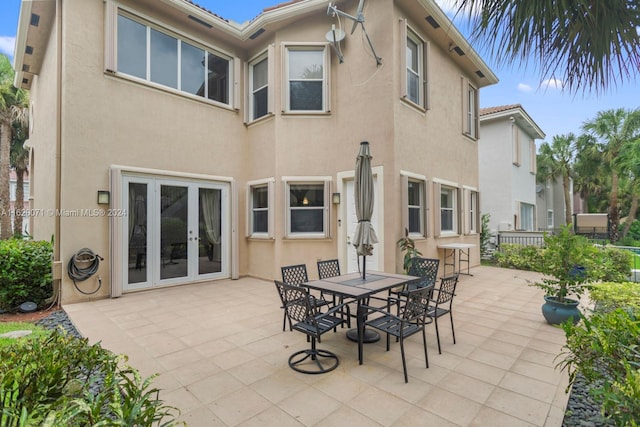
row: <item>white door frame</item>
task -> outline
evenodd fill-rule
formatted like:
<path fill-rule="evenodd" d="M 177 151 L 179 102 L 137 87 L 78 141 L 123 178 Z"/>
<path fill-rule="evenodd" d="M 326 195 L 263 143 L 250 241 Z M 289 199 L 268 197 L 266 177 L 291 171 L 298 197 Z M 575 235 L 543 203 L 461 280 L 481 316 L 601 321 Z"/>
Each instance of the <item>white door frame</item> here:
<path fill-rule="evenodd" d="M 227 266 L 222 268 L 226 276 L 236 280 L 239 276 L 238 267 L 238 229 L 237 202 L 235 180 L 230 177 L 226 177 L 200 174 L 184 173 L 146 168 L 131 167 L 116 165 L 112 165 L 110 169 L 110 186 L 113 211 L 123 210 L 125 205 L 123 184 L 123 176 L 138 176 L 142 178 L 169 180 L 181 180 L 187 182 L 200 183 L 206 186 L 210 184 L 226 186 L 227 198 L 227 203 L 224 214 L 228 219 L 226 227 L 226 234 L 229 239 L 225 248 L 228 261 Z M 124 241 L 123 237 L 128 229 L 128 216 L 121 216 L 113 215 L 110 220 L 111 293 L 110 297 L 120 297 L 123 292 L 123 285 L 127 277 L 125 270 L 128 266 L 124 263 L 125 255 L 128 251 L 128 241 Z M 193 281 L 208 279 L 204 276 Z M 158 285 L 146 288 L 151 289 Z"/>
<path fill-rule="evenodd" d="M 346 182 L 351 181 L 355 179 L 355 170 L 350 170 L 337 173 L 337 183 L 338 189 L 341 194 L 341 202 L 338 208 L 337 241 L 338 248 L 338 258 L 346 273 L 348 264 L 347 243 L 347 232 L 348 228 L 347 223 L 348 219 L 346 206 L 347 200 L 346 190 L 347 186 Z M 374 205 L 378 221 L 378 225 L 375 230 L 379 241 L 374 247 L 373 256 L 377 256 L 379 270 L 384 271 L 385 258 L 384 253 L 384 183 L 383 166 L 372 167 L 373 175 L 377 182 Z"/>

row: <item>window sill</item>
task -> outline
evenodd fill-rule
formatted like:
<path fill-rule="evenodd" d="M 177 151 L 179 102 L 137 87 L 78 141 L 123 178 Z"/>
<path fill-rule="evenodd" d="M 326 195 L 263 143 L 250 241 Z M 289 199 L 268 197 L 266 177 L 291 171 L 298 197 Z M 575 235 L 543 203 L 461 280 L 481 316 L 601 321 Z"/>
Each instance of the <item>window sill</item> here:
<path fill-rule="evenodd" d="M 426 114 L 427 110 L 427 109 L 422 106 L 421 105 L 414 102 L 408 98 L 403 96 L 400 99 L 402 103 L 403 104 L 416 111 L 424 115 Z"/>
<path fill-rule="evenodd" d="M 469 133 L 465 132 L 463 132 L 462 135 L 471 141 L 476 142 L 478 141 L 478 137 L 471 136 Z"/>
<path fill-rule="evenodd" d="M 294 117 L 299 116 L 330 116 L 332 112 L 328 111 L 282 111 L 282 116 L 290 116 Z"/>
<path fill-rule="evenodd" d="M 442 238 L 450 238 L 461 237 L 459 236 L 461 235 L 456 232 L 441 232 L 441 234 L 437 237 Z"/>
<path fill-rule="evenodd" d="M 300 236 L 290 235 L 285 237 L 284 236 L 283 241 L 298 241 L 302 240 L 309 241 L 330 241 L 334 240 L 332 238 L 328 236 L 310 235 L 302 235 Z"/>
<path fill-rule="evenodd" d="M 267 234 L 262 235 L 258 234 L 253 234 L 255 235 L 246 236 L 247 240 L 264 241 L 273 241 L 275 240 L 273 236 L 265 235 Z"/>
<path fill-rule="evenodd" d="M 172 95 L 191 100 L 230 111 L 231 112 L 236 112 L 236 109 L 231 106 L 231 105 L 190 94 L 167 86 L 165 86 L 122 73 L 105 70 L 103 75 L 110 77 L 129 83 L 156 90 Z"/>
<path fill-rule="evenodd" d="M 267 121 L 274 118 L 276 114 L 272 113 L 267 113 L 267 114 L 256 119 L 247 122 L 244 124 L 248 127 Z"/>

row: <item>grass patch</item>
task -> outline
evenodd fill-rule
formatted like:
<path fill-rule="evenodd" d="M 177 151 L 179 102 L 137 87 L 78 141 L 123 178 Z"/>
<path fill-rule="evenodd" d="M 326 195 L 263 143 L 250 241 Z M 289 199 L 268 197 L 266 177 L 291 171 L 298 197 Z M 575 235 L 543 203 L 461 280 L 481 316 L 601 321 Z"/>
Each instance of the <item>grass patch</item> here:
<path fill-rule="evenodd" d="M 2 334 L 13 331 L 22 330 L 31 330 L 33 333 L 25 337 L 26 338 L 30 339 L 37 336 L 43 336 L 49 333 L 49 331 L 42 327 L 38 326 L 33 323 L 27 322 L 0 322 L 0 334 Z M 15 339 L 9 338 L 0 338 L 0 347 L 8 345 L 15 342 Z"/>

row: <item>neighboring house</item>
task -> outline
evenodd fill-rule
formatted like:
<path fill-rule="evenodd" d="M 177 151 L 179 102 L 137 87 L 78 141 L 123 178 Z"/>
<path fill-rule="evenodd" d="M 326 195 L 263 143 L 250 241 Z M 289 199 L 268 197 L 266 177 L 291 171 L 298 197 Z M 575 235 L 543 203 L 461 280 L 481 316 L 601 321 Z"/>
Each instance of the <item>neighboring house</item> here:
<path fill-rule="evenodd" d="M 562 178 L 558 177 L 553 180 L 548 180 L 546 184 L 538 184 L 536 188 L 537 197 L 536 202 L 538 221 L 538 229 L 551 231 L 566 225 L 566 211 L 564 197 L 564 192 Z M 575 205 L 575 198 L 572 190 L 569 191 L 572 199 L 572 205 Z M 570 180 L 571 189 L 573 187 L 573 181 Z"/>
<path fill-rule="evenodd" d="M 27 234 L 29 231 L 29 189 L 29 179 L 27 174 L 24 178 L 23 188 L 24 194 L 24 198 L 21 204 L 16 201 L 17 177 L 15 170 L 11 168 L 10 173 L 10 212 L 12 216 L 12 222 L 11 220 L 12 227 L 14 227 L 15 215 L 17 213 L 23 216 L 23 223 L 22 230 L 23 234 Z"/>
<path fill-rule="evenodd" d="M 407 227 L 425 256 L 442 256 L 436 245 L 445 242 L 474 243 L 470 265 L 478 264 L 478 90 L 498 80 L 433 0 L 381 0 L 365 2 L 366 28 L 381 65 L 377 61 L 359 26 L 351 35 L 351 20 L 329 16 L 327 0 L 292 1 L 267 9 L 249 23 L 239 24 L 224 19 L 186 0 L 67 0 L 63 2 L 23 1 L 16 44 L 16 83 L 31 90 L 32 131 L 30 135 L 33 208 L 43 209 L 44 214 L 34 219 L 34 238 L 54 240 L 57 266 L 65 265 L 78 250 L 88 247 L 105 258 L 98 272 L 104 285 L 96 297 L 118 296 L 128 291 L 248 275 L 268 279 L 279 278 L 281 265 L 306 263 L 311 278 L 316 277 L 316 260 L 338 258 L 343 271 L 357 271 L 355 251 L 350 241 L 356 225 L 353 195 L 353 169 L 361 140 L 371 144 L 375 191 L 374 225 L 379 239 L 367 261 L 371 270 L 401 271 L 403 260 L 396 243 Z M 90 299 L 77 290 L 66 274 L 61 275 L 62 302 Z M 346 38 L 335 46 L 326 39 L 332 27 L 345 29 Z M 358 1 L 338 1 L 337 8 L 355 15 Z M 97 204 L 98 191 L 110 191 L 110 204 Z M 93 290 L 97 279 L 77 284 L 83 292 Z"/>
<path fill-rule="evenodd" d="M 527 113 L 520 104 L 484 108 L 480 109 L 480 127 L 482 136 L 479 142 L 479 165 L 481 198 L 480 203 L 481 214 L 490 214 L 489 228 L 493 234 L 498 231 L 533 231 L 537 229 L 539 220 L 536 216 L 536 145 L 535 140 L 544 138 L 545 134 Z"/>

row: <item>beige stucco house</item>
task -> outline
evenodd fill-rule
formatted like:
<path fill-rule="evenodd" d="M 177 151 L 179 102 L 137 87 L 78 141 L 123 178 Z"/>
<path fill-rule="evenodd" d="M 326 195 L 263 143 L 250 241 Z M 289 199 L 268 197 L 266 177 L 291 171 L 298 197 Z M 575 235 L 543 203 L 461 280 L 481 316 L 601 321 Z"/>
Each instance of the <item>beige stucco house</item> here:
<path fill-rule="evenodd" d="M 266 10 L 248 23 L 236 24 L 185 0 L 55 0 L 22 2 L 15 57 L 16 83 L 31 90 L 31 202 L 35 211 L 30 228 L 37 239 L 54 239 L 63 303 L 120 295 L 136 290 L 249 275 L 268 279 L 279 278 L 281 265 L 306 263 L 311 278 L 316 277 L 316 260 L 338 257 L 343 271 L 357 271 L 355 251 L 349 241 L 356 224 L 353 203 L 353 170 L 360 141 L 370 141 L 376 194 L 374 222 L 379 240 L 368 268 L 395 272 L 402 270 L 402 255 L 395 244 L 407 227 L 424 256 L 443 257 L 436 246 L 444 242 L 474 243 L 470 264 L 478 264 L 478 97 L 480 88 L 497 82 L 497 78 L 432 0 L 367 0 L 363 13 L 370 46 L 360 24 L 351 32 L 353 20 L 330 9 L 328 0 L 291 1 Z M 70 258 L 85 246 L 105 258 L 94 277 L 75 286 L 64 271 Z M 336 10 L 356 15 L 357 1 L 335 1 Z M 109 204 L 98 203 L 98 191 L 109 191 Z M 100 276 L 103 287 L 94 293 Z M 339 40 L 333 44 L 333 27 Z"/>

